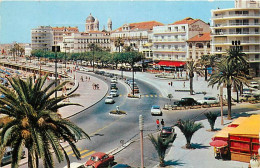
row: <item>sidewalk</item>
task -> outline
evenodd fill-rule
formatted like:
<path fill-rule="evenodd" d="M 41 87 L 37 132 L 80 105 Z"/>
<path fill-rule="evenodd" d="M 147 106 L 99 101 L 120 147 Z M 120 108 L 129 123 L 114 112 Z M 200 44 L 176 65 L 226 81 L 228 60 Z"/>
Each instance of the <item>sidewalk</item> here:
<path fill-rule="evenodd" d="M 181 167 L 188 168 L 207 168 L 211 167 L 218 168 L 248 168 L 249 163 L 234 161 L 229 160 L 215 159 L 213 147 L 208 144 L 212 141 L 211 138 L 218 132 L 213 132 L 207 131 L 211 128 L 207 120 L 202 120 L 200 121 L 203 125 L 205 127 L 201 129 L 194 133 L 191 142 L 196 149 L 189 150 L 182 147 L 186 145 L 186 139 L 180 130 L 176 126 L 175 128 L 176 134 L 177 132 L 177 137 L 173 144 L 173 145 L 165 158 L 166 164 L 171 166 L 167 167 L 173 167 L 177 168 Z M 221 129 L 233 121 L 224 119 L 224 126 L 221 125 L 221 119 L 222 118 L 218 117 L 215 124 L 215 129 Z M 260 114 L 260 110 L 256 111 L 248 112 L 248 114 Z M 153 167 L 158 168 L 158 165 Z"/>

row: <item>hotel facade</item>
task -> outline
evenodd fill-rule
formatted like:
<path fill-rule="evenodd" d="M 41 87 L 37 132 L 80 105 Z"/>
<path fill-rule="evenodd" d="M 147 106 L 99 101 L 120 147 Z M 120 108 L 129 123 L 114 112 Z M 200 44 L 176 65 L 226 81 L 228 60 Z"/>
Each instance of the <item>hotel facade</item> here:
<path fill-rule="evenodd" d="M 189 17 L 182 20 L 178 21 L 177 21 L 172 24 L 161 26 L 154 27 L 153 32 L 152 40 L 153 42 L 153 48 L 152 46 L 153 54 L 153 59 L 156 60 L 180 61 L 186 61 L 190 58 L 188 50 L 188 47 L 187 40 L 195 36 L 204 32 L 208 33 L 210 32 L 210 28 L 209 24 L 206 23 L 199 19 L 194 19 Z"/>
<path fill-rule="evenodd" d="M 250 64 L 250 68 L 249 71 L 250 75 L 255 76 L 260 76 L 260 71 L 259 73 L 260 65 L 260 31 L 260 1 L 248 0 L 235 0 L 235 8 L 225 9 L 219 9 L 211 11 L 212 26 L 212 35 L 211 33 L 212 44 L 211 48 L 212 50 L 212 54 L 225 55 L 228 49 L 233 47 L 232 41 L 235 42 L 241 46 L 241 52 L 245 53 Z"/>

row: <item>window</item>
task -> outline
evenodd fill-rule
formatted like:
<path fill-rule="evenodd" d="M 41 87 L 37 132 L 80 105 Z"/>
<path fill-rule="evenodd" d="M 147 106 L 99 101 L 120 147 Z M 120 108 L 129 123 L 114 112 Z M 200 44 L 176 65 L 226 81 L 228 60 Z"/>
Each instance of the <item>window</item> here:
<path fill-rule="evenodd" d="M 190 43 L 189 46 L 189 48 L 192 48 L 192 43 Z"/>
<path fill-rule="evenodd" d="M 255 59 L 259 59 L 259 54 L 256 54 L 255 57 Z"/>
<path fill-rule="evenodd" d="M 171 49 L 171 45 L 168 45 L 168 49 Z"/>
<path fill-rule="evenodd" d="M 259 20 L 258 22 L 258 19 L 254 19 L 254 23 L 257 24 L 258 24 Z"/>
<path fill-rule="evenodd" d="M 203 44 L 201 43 L 197 43 L 196 46 L 196 48 L 203 48 Z"/>
<path fill-rule="evenodd" d="M 175 55 L 175 58 L 178 59 L 178 55 Z"/>
<path fill-rule="evenodd" d="M 222 51 L 222 47 L 216 47 L 216 51 Z"/>
<path fill-rule="evenodd" d="M 158 45 L 156 45 L 155 48 L 158 49 Z"/>
<path fill-rule="evenodd" d="M 182 30 L 185 31 L 185 26 L 182 26 Z"/>
<path fill-rule="evenodd" d="M 207 48 L 210 48 L 210 43 L 207 43 Z"/>
<path fill-rule="evenodd" d="M 164 39 L 164 36 L 161 36 L 162 39 Z"/>
<path fill-rule="evenodd" d="M 171 31 L 171 27 L 168 27 L 168 31 Z"/>
<path fill-rule="evenodd" d="M 165 45 L 162 45 L 162 49 L 164 49 Z"/>

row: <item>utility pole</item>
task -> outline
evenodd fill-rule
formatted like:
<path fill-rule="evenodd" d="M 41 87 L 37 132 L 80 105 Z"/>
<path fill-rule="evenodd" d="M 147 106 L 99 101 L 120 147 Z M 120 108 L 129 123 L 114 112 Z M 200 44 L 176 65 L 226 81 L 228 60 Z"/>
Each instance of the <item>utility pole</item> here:
<path fill-rule="evenodd" d="M 143 126 L 144 122 L 143 124 L 144 120 L 143 122 L 143 116 L 141 115 L 139 115 L 139 122 L 140 136 L 140 142 L 141 156 L 141 168 L 144 168 L 144 162 L 143 147 Z"/>

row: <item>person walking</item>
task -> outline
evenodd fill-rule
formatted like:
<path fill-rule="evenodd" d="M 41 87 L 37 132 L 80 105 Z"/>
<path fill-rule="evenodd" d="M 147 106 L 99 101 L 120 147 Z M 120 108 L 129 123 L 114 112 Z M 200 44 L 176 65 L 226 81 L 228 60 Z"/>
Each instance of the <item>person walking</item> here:
<path fill-rule="evenodd" d="M 164 127 L 164 123 L 165 125 L 163 118 L 161 121 L 162 129 Z"/>
<path fill-rule="evenodd" d="M 159 119 L 156 120 L 157 130 L 160 130 L 160 124 Z"/>

